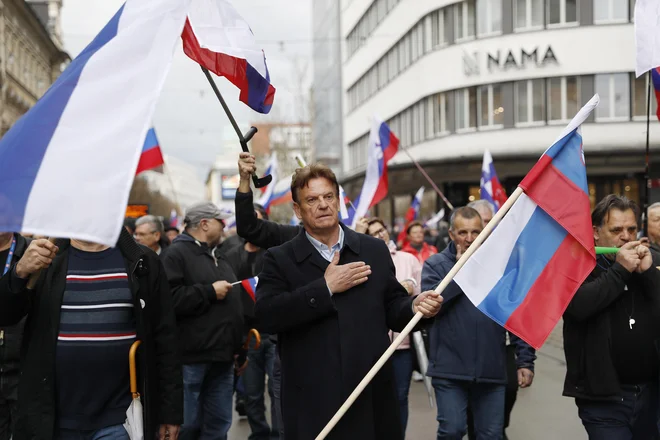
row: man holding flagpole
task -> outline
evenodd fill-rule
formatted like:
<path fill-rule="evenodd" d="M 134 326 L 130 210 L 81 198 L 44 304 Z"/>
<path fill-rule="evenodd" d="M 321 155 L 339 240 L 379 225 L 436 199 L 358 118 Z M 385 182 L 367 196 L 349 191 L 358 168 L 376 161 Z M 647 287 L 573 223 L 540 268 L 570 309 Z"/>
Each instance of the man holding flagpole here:
<path fill-rule="evenodd" d="M 389 345 L 388 330 L 401 331 L 417 311 L 430 318 L 439 312 L 442 298 L 434 292 L 424 292 L 412 299 L 397 280 L 389 250 L 383 241 L 351 230 L 339 223 L 339 186 L 333 172 L 325 166 L 313 164 L 297 170 L 292 180 L 291 188 L 295 212 L 302 221 L 304 229 L 292 240 L 269 250 L 264 257 L 264 267 L 259 279 L 255 312 L 261 331 L 277 334 L 282 367 L 282 408 L 286 440 L 308 440 L 318 435 L 337 409 Z M 403 438 L 400 422 L 398 399 L 394 388 L 391 363 L 388 363 L 328 437 L 333 439 L 398 440 Z"/>

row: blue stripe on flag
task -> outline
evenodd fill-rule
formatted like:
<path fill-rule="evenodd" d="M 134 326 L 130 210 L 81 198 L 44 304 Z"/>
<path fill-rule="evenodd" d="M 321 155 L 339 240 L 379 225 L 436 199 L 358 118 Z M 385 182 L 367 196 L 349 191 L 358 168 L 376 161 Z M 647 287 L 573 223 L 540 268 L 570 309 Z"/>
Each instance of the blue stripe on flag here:
<path fill-rule="evenodd" d="M 271 110 L 271 105 L 266 104 L 265 101 L 269 88 L 270 84 L 269 74 L 266 67 L 267 78 L 263 78 L 259 72 L 248 62 L 246 60 L 246 73 L 248 88 L 248 100 L 247 104 L 254 110 L 261 113 L 267 113 Z"/>
<path fill-rule="evenodd" d="M 81 74 L 89 59 L 108 42 L 116 36 L 119 22 L 123 9 L 123 5 L 91 43 L 76 57 L 37 103 L 20 119 L 13 126 L 0 141 L 0 186 L 6 189 L 5 193 L 7 200 L 2 200 L 2 211 L 9 216 L 2 221 L 2 230 L 11 231 L 21 231 L 28 199 L 47 149 L 61 117 L 78 82 Z"/>
<path fill-rule="evenodd" d="M 510 316 L 523 301 L 534 283 L 563 241 L 567 232 L 542 209 L 537 207 L 518 238 L 510 256 L 503 276 L 479 305 L 478 308 L 502 325 L 506 323 Z"/>
<path fill-rule="evenodd" d="M 552 163 L 558 170 L 568 178 L 579 188 L 589 195 L 585 166 L 582 149 L 582 137 L 575 131 L 560 142 L 566 143 L 560 153 L 554 157 Z"/>
<path fill-rule="evenodd" d="M 143 146 L 142 152 L 145 152 L 155 147 L 159 147 L 159 143 L 154 128 L 152 128 L 148 130 L 144 145 Z"/>

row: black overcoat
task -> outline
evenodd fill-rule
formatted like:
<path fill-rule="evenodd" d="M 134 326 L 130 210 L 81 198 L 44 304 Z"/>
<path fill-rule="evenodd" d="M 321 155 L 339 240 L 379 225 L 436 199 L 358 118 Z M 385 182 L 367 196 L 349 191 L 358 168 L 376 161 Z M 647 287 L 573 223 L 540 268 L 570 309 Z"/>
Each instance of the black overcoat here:
<path fill-rule="evenodd" d="M 353 231 L 342 225 L 345 236 L 339 264 L 362 261 L 370 265 L 372 272 L 367 282 L 342 293 L 330 295 L 324 276 L 328 263 L 312 245 L 303 231 L 291 241 L 269 250 L 264 256 L 263 271 L 259 276 L 255 314 L 261 330 L 270 334 L 279 333 L 278 345 L 282 366 L 282 410 L 287 440 L 307 440 L 314 439 L 390 344 L 388 329 L 399 331 L 413 318 L 412 299 L 397 280 L 389 250 L 383 241 Z M 392 366 L 388 362 L 327 438 L 347 440 L 403 440 Z"/>

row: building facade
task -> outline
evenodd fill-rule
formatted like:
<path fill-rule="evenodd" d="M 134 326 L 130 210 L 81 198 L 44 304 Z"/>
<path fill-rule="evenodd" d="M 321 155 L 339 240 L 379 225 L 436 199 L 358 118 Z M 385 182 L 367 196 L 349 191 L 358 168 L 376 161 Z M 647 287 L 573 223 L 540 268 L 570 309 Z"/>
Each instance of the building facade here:
<path fill-rule="evenodd" d="M 313 61 L 312 108 L 312 127 L 314 154 L 314 159 L 332 168 L 336 173 L 340 173 L 342 169 L 341 157 L 342 151 L 342 89 L 341 85 L 342 65 L 341 51 L 342 41 L 340 34 L 340 2 L 336 0 L 313 0 L 312 4 L 313 36 Z"/>
<path fill-rule="evenodd" d="M 151 171 L 145 171 L 139 175 L 146 179 L 152 189 L 158 192 L 177 204 L 183 210 L 196 203 L 206 200 L 206 191 L 204 183 L 198 174 L 198 170 L 194 165 L 176 157 L 166 154 L 163 156 L 165 164 L 163 172 Z"/>
<path fill-rule="evenodd" d="M 4 134 L 46 91 L 59 75 L 69 58 L 61 47 L 60 18 L 61 0 L 26 1 L 22 0 L 4 0 L 0 5 L 0 134 Z"/>
<path fill-rule="evenodd" d="M 608 193 L 621 193 L 640 202 L 644 197 L 644 180 L 648 76 L 634 78 L 635 54 L 633 15 L 635 0 L 343 0 L 341 10 L 343 49 L 344 118 L 343 181 L 349 196 L 354 197 L 360 190 L 367 158 L 369 119 L 375 114 L 385 120 L 400 140 L 400 147 L 416 158 L 455 206 L 478 198 L 482 154 L 486 148 L 491 152 L 497 172 L 506 189 L 511 192 L 572 117 L 597 92 L 601 103 L 582 128 L 590 192 L 592 204 Z M 405 153 L 399 152 L 389 165 L 390 195 L 378 206 L 377 213 L 391 221 L 405 213 L 413 193 L 426 182 Z M 658 163 L 657 147 L 660 140 L 660 125 L 655 117 L 656 105 L 652 98 L 651 146 L 653 162 Z M 426 191 L 422 211 L 427 216 L 443 205 L 430 188 Z M 660 167 L 651 166 L 651 177 L 660 177 Z M 650 196 L 655 200 L 660 199 L 653 189 Z"/>

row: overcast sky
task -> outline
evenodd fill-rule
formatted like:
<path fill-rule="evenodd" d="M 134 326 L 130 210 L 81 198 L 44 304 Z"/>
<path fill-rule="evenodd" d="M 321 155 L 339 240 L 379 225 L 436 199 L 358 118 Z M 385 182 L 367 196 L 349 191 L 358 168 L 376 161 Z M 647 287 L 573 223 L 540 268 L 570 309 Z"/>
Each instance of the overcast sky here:
<path fill-rule="evenodd" d="M 274 105 L 270 115 L 262 116 L 238 101 L 238 90 L 224 79 L 215 79 L 239 124 L 247 128 L 251 122 L 279 119 L 290 121 L 308 118 L 308 112 L 299 103 L 307 102 L 313 66 L 311 59 L 311 0 L 233 0 L 233 4 L 249 24 L 257 40 L 265 51 L 272 83 L 277 89 Z M 196 166 L 200 177 L 205 178 L 217 155 L 222 153 L 223 137 L 231 135 L 229 123 L 198 65 L 186 57 L 179 45 L 155 114 L 154 123 L 163 152 L 178 157 Z M 124 0 L 64 0 L 62 12 L 62 28 L 65 47 L 73 59 L 88 44 L 120 7 Z M 232 145 L 231 151 L 239 149 Z"/>

